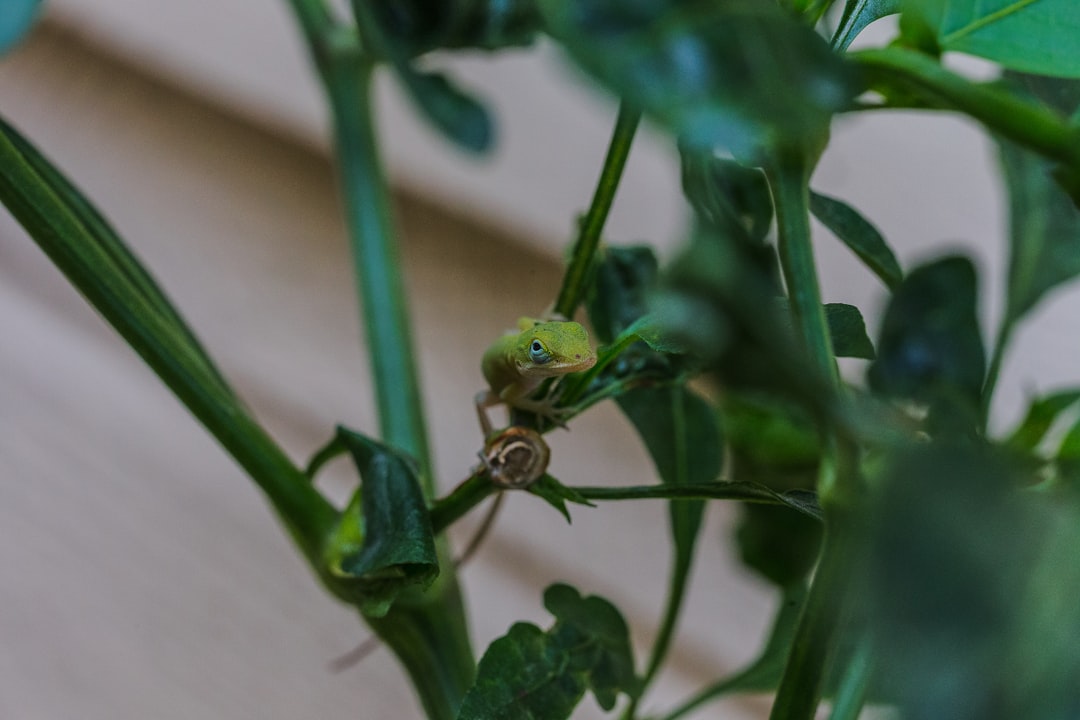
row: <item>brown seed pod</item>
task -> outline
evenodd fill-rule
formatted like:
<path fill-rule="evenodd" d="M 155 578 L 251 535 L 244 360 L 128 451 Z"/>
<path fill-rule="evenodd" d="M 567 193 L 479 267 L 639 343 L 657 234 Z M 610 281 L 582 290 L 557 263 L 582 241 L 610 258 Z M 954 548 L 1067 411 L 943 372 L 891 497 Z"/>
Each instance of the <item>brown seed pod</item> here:
<path fill-rule="evenodd" d="M 512 426 L 490 436 L 485 445 L 482 458 L 492 482 L 496 486 L 509 489 L 521 489 L 529 486 L 545 473 L 550 459 L 550 450 L 546 443 L 538 432 L 530 428 L 519 426 Z"/>

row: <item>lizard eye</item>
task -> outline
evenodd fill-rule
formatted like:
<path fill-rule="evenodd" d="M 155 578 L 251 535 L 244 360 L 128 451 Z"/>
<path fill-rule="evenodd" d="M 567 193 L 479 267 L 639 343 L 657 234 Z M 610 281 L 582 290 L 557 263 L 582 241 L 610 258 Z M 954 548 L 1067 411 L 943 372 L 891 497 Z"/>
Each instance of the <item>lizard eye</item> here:
<path fill-rule="evenodd" d="M 544 364 L 550 361 L 552 358 L 551 354 L 543 343 L 539 339 L 534 339 L 529 346 L 529 354 L 532 361 L 538 364 Z"/>

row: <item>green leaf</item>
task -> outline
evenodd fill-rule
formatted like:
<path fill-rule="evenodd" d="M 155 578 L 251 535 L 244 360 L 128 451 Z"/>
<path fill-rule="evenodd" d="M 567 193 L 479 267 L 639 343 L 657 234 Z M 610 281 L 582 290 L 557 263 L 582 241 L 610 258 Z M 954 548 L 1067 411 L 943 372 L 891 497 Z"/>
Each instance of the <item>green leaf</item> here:
<path fill-rule="evenodd" d="M 864 524 L 867 564 L 857 572 L 867 585 L 862 603 L 878 648 L 876 677 L 906 719 L 997 720 L 1020 717 L 1043 720 L 1073 716 L 1078 700 L 1076 681 L 1080 668 L 1075 639 L 1080 631 L 1080 608 L 1074 600 L 1080 592 L 1080 567 L 1076 562 L 1076 548 L 1080 538 L 1080 511 L 1074 498 L 1054 497 L 1017 491 L 1024 478 L 1007 459 L 980 445 L 951 446 L 936 444 L 908 447 L 890 457 L 884 475 L 877 480 Z"/>
<path fill-rule="evenodd" d="M 832 39 L 831 44 L 834 49 L 841 52 L 846 50 L 857 35 L 871 23 L 886 16 L 900 12 L 903 0 L 848 0 L 838 27 Z"/>
<path fill-rule="evenodd" d="M 756 0 L 729 0 L 725 2 L 677 2 L 627 3 L 616 0 L 539 0 L 538 5 L 550 31 L 585 70 L 623 99 L 645 110 L 691 147 L 703 150 L 722 146 L 743 160 L 758 157 L 765 149 L 819 150 L 833 113 L 847 106 L 858 90 L 845 62 L 811 29 L 773 3 Z"/>
<path fill-rule="evenodd" d="M 894 254 L 879 231 L 853 208 L 840 200 L 811 191 L 810 198 L 810 208 L 814 215 L 839 239 L 850 249 L 892 290 L 902 281 L 903 274 Z"/>
<path fill-rule="evenodd" d="M 494 123 L 489 113 L 482 103 L 459 89 L 442 73 L 419 73 L 404 63 L 397 68 L 402 79 L 411 96 L 428 120 L 448 138 L 466 150 L 478 153 L 491 149 L 494 137 Z"/>
<path fill-rule="evenodd" d="M 702 398 L 680 384 L 668 387 L 638 388 L 617 397 L 618 404 L 634 426 L 643 441 L 664 484 L 674 486 L 705 484 L 718 479 L 722 463 L 722 443 L 713 408 Z M 669 518 L 674 554 L 666 607 L 646 674 L 650 679 L 661 663 L 670 645 L 687 586 L 695 547 L 701 525 L 705 504 L 699 500 L 674 500 L 669 503 Z"/>
<path fill-rule="evenodd" d="M 599 251 L 594 280 L 590 285 L 587 300 L 587 307 L 590 323 L 599 341 L 605 344 L 612 344 L 618 336 L 648 311 L 649 294 L 654 290 L 658 279 L 658 262 L 652 248 L 647 246 L 602 246 Z"/>
<path fill-rule="evenodd" d="M 595 507 L 594 503 L 581 496 L 578 492 L 564 485 L 546 473 L 536 481 L 527 487 L 527 491 L 539 497 L 547 502 L 564 516 L 568 523 L 572 522 L 571 517 L 565 502 L 570 502 L 591 507 Z"/>
<path fill-rule="evenodd" d="M 481 659 L 475 683 L 464 698 L 457 720 L 566 720 L 589 688 L 601 706 L 606 710 L 613 709 L 619 692 L 635 697 L 638 690 L 627 626 L 617 608 L 598 596 L 583 597 L 572 587 L 556 583 L 545 591 L 544 605 L 557 618 L 554 626 L 546 632 L 532 624 L 516 623 L 505 636 L 494 641 Z"/>
<path fill-rule="evenodd" d="M 733 160 L 718 157 L 711 151 L 695 150 L 680 142 L 681 178 L 683 193 L 699 217 L 711 224 L 745 231 L 748 241 L 756 243 L 764 243 L 773 219 L 773 205 L 768 183 L 760 170 L 743 166 Z"/>
<path fill-rule="evenodd" d="M 257 423 L 227 385 L 174 308 L 149 275 L 94 208 L 54 166 L 10 126 L 0 120 L 0 199 L 55 265 L 118 332 L 260 486 L 310 563 L 318 567 L 322 542 L 337 514 Z"/>
<path fill-rule="evenodd" d="M 1008 68 L 1028 72 L 1061 77 L 1080 77 L 1080 5 L 1072 0 L 914 0 L 904 0 L 902 27 L 906 35 L 918 37 L 928 34 L 932 36 L 941 50 L 963 52 L 995 61 Z"/>
<path fill-rule="evenodd" d="M 871 389 L 878 394 L 923 402 L 945 413 L 940 419 L 966 426 L 978 411 L 986 366 L 986 360 L 976 313 L 976 272 L 969 259 L 961 257 L 948 257 L 919 267 L 912 271 L 894 293 L 884 317 L 878 347 L 878 357 L 869 369 L 868 377 Z"/>
<path fill-rule="evenodd" d="M 1039 398 L 1031 403 L 1025 417 L 1005 442 L 1006 446 L 1021 452 L 1032 452 L 1038 447 L 1061 413 L 1075 407 L 1080 400 L 1080 390 L 1066 390 Z"/>
<path fill-rule="evenodd" d="M 1010 260 L 1008 276 L 1008 295 L 1005 322 L 1010 323 L 1022 316 L 1037 304 L 1049 290 L 1080 275 L 1080 210 L 1059 186 L 1052 175 L 1054 164 L 1005 140 L 999 140 L 999 151 L 1009 195 L 1010 221 Z"/>
<path fill-rule="evenodd" d="M 863 318 L 859 310 L 851 305 L 840 303 L 826 303 L 825 308 L 826 318 L 828 325 L 834 352 L 837 357 L 846 357 L 872 360 L 875 356 L 873 345 L 869 339 Z"/>
<path fill-rule="evenodd" d="M 427 587 L 438 574 L 438 564 L 429 516 L 415 468 L 411 462 L 389 447 L 339 426 L 336 436 L 353 458 L 362 480 L 328 543 L 325 556 L 330 575 L 344 590 L 344 594 L 367 615 L 376 617 L 385 615 L 391 604 L 404 589 L 413 586 Z"/>
<path fill-rule="evenodd" d="M 539 16 L 532 0 L 386 0 L 371 5 L 385 34 L 402 47 L 408 56 L 416 56 L 438 48 L 480 48 L 490 50 L 531 44 L 539 28 Z"/>
<path fill-rule="evenodd" d="M 33 25 L 39 13 L 41 3 L 40 0 L 4 0 L 3 10 L 0 14 L 0 55 L 9 51 L 23 38 Z"/>
<path fill-rule="evenodd" d="M 859 310 L 851 305 L 840 303 L 826 303 L 824 309 L 834 355 L 838 357 L 846 357 L 872 360 L 875 356 L 873 345 L 867 334 L 865 323 Z M 785 322 L 790 326 L 791 314 L 788 310 L 789 303 L 787 298 L 776 298 L 776 304 L 781 310 Z"/>

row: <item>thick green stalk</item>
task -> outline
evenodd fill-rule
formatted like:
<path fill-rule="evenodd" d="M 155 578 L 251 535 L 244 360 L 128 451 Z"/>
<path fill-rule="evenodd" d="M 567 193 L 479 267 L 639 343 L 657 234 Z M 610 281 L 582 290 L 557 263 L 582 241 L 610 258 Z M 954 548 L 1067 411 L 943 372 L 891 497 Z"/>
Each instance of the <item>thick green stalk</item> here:
<path fill-rule="evenodd" d="M 362 57 L 358 45 L 351 49 L 341 48 L 331 60 L 327 75 L 346 216 L 364 319 L 382 440 L 410 454 L 420 462 L 426 495 L 433 495 L 432 472 L 398 249 L 391 214 L 391 200 L 378 153 L 370 95 L 374 66 Z"/>
<path fill-rule="evenodd" d="M 832 345 L 820 292 L 812 246 L 809 218 L 809 169 L 805 161 L 789 158 L 766 168 L 766 174 L 773 197 L 778 227 L 778 249 L 784 278 L 787 288 L 794 327 L 808 355 L 812 371 L 832 387 L 837 387 L 838 376 Z"/>
<path fill-rule="evenodd" d="M 603 229 L 617 190 L 641 115 L 639 111 L 630 107 L 624 102 L 620 107 L 614 130 L 589 210 L 582 221 L 570 264 L 565 275 L 554 309 L 556 313 L 568 318 L 572 316 L 583 298 L 593 259 L 601 239 Z"/>
<path fill-rule="evenodd" d="M 865 704 L 873 668 L 873 648 L 869 638 L 864 634 L 859 640 L 837 687 L 829 720 L 857 720 Z"/>
<path fill-rule="evenodd" d="M 998 88 L 975 83 L 942 67 L 936 60 L 920 52 L 896 46 L 850 53 L 848 57 L 859 65 L 871 81 L 900 87 L 934 106 L 961 112 L 981 122 L 991 130 L 1055 161 L 1080 169 L 1080 132 L 1055 113 L 1044 107 L 1015 96 Z"/>

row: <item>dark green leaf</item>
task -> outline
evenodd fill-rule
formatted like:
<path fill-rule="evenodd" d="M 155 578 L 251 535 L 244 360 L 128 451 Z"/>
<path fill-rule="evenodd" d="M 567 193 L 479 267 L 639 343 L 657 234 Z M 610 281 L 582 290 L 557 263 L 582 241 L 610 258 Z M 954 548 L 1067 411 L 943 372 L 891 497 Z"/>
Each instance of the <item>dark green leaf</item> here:
<path fill-rule="evenodd" d="M 505 47 L 527 45 L 532 42 L 539 28 L 539 18 L 533 0 L 385 0 L 370 4 L 385 34 L 399 44 L 408 56 L 414 56 L 439 48 L 480 48 L 492 50 Z"/>
<path fill-rule="evenodd" d="M 405 64 L 397 68 L 412 97 L 430 121 L 448 138 L 467 150 L 474 152 L 482 152 L 491 148 L 494 135 L 494 125 L 489 113 L 481 103 L 452 84 L 445 75 L 437 73 L 420 73 Z"/>
<path fill-rule="evenodd" d="M 40 7 L 40 0 L 4 0 L 2 11 L 0 15 L 0 55 L 4 54 L 17 44 L 30 29 L 38 15 Z"/>
<path fill-rule="evenodd" d="M 879 231 L 853 208 L 842 201 L 811 191 L 810 200 L 811 211 L 831 232 L 854 252 L 890 289 L 895 289 L 902 279 L 903 274 L 894 254 Z"/>
<path fill-rule="evenodd" d="M 1006 322 L 1012 322 L 1034 307 L 1048 291 L 1080 274 L 1080 210 L 1058 185 L 1052 175 L 1053 164 L 1007 141 L 1000 140 L 1000 155 L 1009 192 L 1010 216 L 1010 257 Z"/>
<path fill-rule="evenodd" d="M 878 357 L 869 370 L 870 387 L 878 394 L 922 402 L 945 413 L 938 419 L 951 425 L 955 422 L 967 427 L 980 405 L 981 390 L 986 370 L 986 360 L 976 313 L 976 273 L 970 261 L 962 257 L 950 257 L 915 268 L 896 290 L 886 311 L 878 344 Z"/>
<path fill-rule="evenodd" d="M 361 478 L 361 484 L 341 518 L 326 551 L 326 562 L 332 577 L 344 587 L 349 598 L 367 615 L 383 616 L 402 589 L 417 585 L 425 587 L 433 581 L 439 570 L 429 516 L 413 464 L 390 448 L 339 426 L 336 436 L 353 458 Z"/>
<path fill-rule="evenodd" d="M 569 524 L 571 517 L 565 502 L 570 502 L 591 507 L 596 507 L 593 503 L 583 497 L 576 491 L 564 485 L 546 473 L 536 481 L 527 487 L 527 491 L 539 497 L 547 502 L 564 516 Z"/>
<path fill-rule="evenodd" d="M 539 6 L 550 31 L 588 72 L 624 99 L 644 109 L 694 149 L 726 148 L 742 159 L 751 159 L 770 149 L 818 152 L 833 112 L 846 107 L 858 90 L 846 65 L 813 30 L 774 3 L 757 0 L 729 0 L 725 2 L 674 2 L 628 3 L 617 0 L 540 0 Z"/>
<path fill-rule="evenodd" d="M 1075 561 L 1080 532 L 1080 516 L 1075 501 L 1016 491 L 1019 477 L 1008 460 L 978 446 L 923 445 L 909 448 L 891 458 L 866 522 L 867 567 L 860 575 L 867 581 L 866 607 L 871 632 L 878 638 L 878 679 L 907 719 L 1002 720 L 1019 717 L 1041 720 L 1072 717 L 1080 706 L 1076 683 L 1080 662 L 1075 640 L 1080 634 L 1080 566 Z"/>
<path fill-rule="evenodd" d="M 590 687 L 602 709 L 611 710 L 619 692 L 634 696 L 638 690 L 627 626 L 616 608 L 598 596 L 583 597 L 570 586 L 557 584 L 548 588 L 544 597 L 545 607 L 557 618 L 554 626 L 546 633 L 530 623 L 516 623 L 505 636 L 494 641 L 481 659 L 475 683 L 464 698 L 457 720 L 566 720 L 587 691 Z"/>
<path fill-rule="evenodd" d="M 875 356 L 873 345 L 868 337 L 863 317 L 856 307 L 840 303 L 829 303 L 824 306 L 834 352 L 837 357 L 846 357 L 872 360 Z"/>
<path fill-rule="evenodd" d="M 647 246 L 626 247 L 601 246 L 594 281 L 590 286 L 587 302 L 590 323 L 599 341 L 609 345 L 625 330 L 648 311 L 649 294 L 655 289 L 658 277 L 658 263 L 652 248 Z"/>
<path fill-rule="evenodd" d="M 697 214 L 706 222 L 723 227 L 742 229 L 750 242 L 763 243 L 773 220 L 773 204 L 768 184 L 761 170 L 745 167 L 732 160 L 718 157 L 711 151 L 694 150 L 680 143 L 681 175 L 683 192 Z"/>
<path fill-rule="evenodd" d="M 682 385 L 652 388 L 637 388 L 618 397 L 617 402 L 636 429 L 649 452 L 661 480 L 667 485 L 680 486 L 708 483 L 718 479 L 722 462 L 722 443 L 713 408 L 704 400 Z M 669 503 L 669 518 L 674 552 L 667 604 L 649 664 L 647 678 L 659 666 L 669 647 L 685 593 L 705 505 L 701 500 L 674 500 Z"/>
<path fill-rule="evenodd" d="M 1005 77 L 1020 84 L 1033 96 L 1049 107 L 1068 117 L 1073 115 L 1080 107 L 1080 81 L 1010 71 L 1005 73 Z"/>
<path fill-rule="evenodd" d="M 997 62 L 1010 69 L 1061 77 L 1080 77 L 1080 5 L 1073 0 L 950 0 L 904 0 L 902 26 L 906 35 L 918 38 L 931 36 L 941 50 L 969 53 Z"/>
<path fill-rule="evenodd" d="M 873 359 L 875 355 L 873 345 L 867 334 L 865 323 L 859 310 L 855 306 L 839 303 L 829 303 L 824 306 L 833 351 L 836 357 L 846 357 L 864 359 Z M 789 305 L 787 298 L 777 298 L 776 303 L 782 310 L 782 316 L 790 328 L 791 314 L 788 310 Z"/>
<path fill-rule="evenodd" d="M 845 51 L 857 35 L 871 23 L 886 16 L 898 13 L 901 9 L 902 0 L 847 0 L 843 16 L 831 42 L 832 47 L 838 51 Z"/>
<path fill-rule="evenodd" d="M 1080 400 L 1080 390 L 1067 390 L 1042 397 L 1031 403 L 1024 419 L 1005 442 L 1007 446 L 1022 452 L 1031 452 L 1037 448 L 1061 413 L 1076 405 Z"/>

